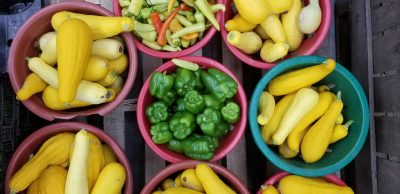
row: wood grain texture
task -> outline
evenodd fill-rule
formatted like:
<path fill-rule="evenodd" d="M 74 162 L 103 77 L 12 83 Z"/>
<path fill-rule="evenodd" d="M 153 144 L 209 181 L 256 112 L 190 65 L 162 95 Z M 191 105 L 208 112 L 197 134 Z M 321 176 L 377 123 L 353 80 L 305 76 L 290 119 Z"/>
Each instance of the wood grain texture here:
<path fill-rule="evenodd" d="M 371 2 L 371 6 L 372 22 L 373 28 L 372 30 L 373 34 L 380 33 L 389 30 L 394 27 L 400 25 L 400 11 L 399 13 L 400 7 L 400 1 L 396 0 L 372 0 Z"/>
<path fill-rule="evenodd" d="M 125 149 L 125 118 L 124 105 L 122 102 L 120 105 L 116 107 L 113 111 L 104 116 L 104 122 L 103 127 L 105 131 L 106 132 L 118 142 L 123 149 Z"/>
<path fill-rule="evenodd" d="M 396 112 L 400 111 L 400 95 L 397 91 L 399 90 L 400 86 L 400 75 L 394 75 L 396 76 L 391 76 L 375 78 L 374 80 L 375 90 L 375 111 L 378 112 Z"/>
<path fill-rule="evenodd" d="M 398 143 L 400 138 L 400 125 L 400 118 L 377 117 L 376 117 L 376 142 L 377 144 L 376 148 L 377 152 L 380 152 L 395 156 L 400 157 L 400 144 Z"/>
<path fill-rule="evenodd" d="M 400 163 L 387 160 L 383 159 L 378 159 L 377 162 L 378 170 L 378 174 L 379 180 L 378 178 L 379 192 L 381 194 L 396 194 L 400 193 L 400 188 L 398 184 L 400 179 Z"/>
<path fill-rule="evenodd" d="M 396 70 L 400 69 L 400 28 L 382 33 L 374 36 L 373 40 L 373 44 L 374 70 L 375 73 L 379 73 L 387 71 Z"/>

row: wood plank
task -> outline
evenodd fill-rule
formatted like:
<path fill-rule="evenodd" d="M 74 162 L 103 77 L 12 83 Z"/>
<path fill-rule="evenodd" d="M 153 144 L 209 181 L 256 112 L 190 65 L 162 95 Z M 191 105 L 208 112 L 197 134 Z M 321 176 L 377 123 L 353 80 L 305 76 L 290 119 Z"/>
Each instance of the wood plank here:
<path fill-rule="evenodd" d="M 373 42 L 373 46 L 374 54 L 373 52 L 374 60 L 374 72 L 377 73 L 400 69 L 400 28 L 391 31 L 385 32 L 383 35 L 381 34 L 374 36 Z"/>
<path fill-rule="evenodd" d="M 118 142 L 123 149 L 125 149 L 125 118 L 124 105 L 122 102 L 120 105 L 116 107 L 113 111 L 104 116 L 104 130 Z"/>
<path fill-rule="evenodd" d="M 378 177 L 379 177 L 378 181 L 379 189 L 379 193 L 384 194 L 396 194 L 400 193 L 400 188 L 398 184 L 400 179 L 400 163 L 387 160 L 383 159 L 377 159 L 378 171 Z"/>
<path fill-rule="evenodd" d="M 371 3 L 371 8 L 372 22 L 373 28 L 372 30 L 373 34 L 380 33 L 384 31 L 388 30 L 393 27 L 396 26 L 400 25 L 400 11 L 399 13 L 400 5 L 400 1 L 396 0 L 372 0 Z"/>
<path fill-rule="evenodd" d="M 395 75 L 393 76 L 389 76 L 376 78 L 374 79 L 375 91 L 375 112 L 398 112 L 400 109 L 400 93 L 398 93 L 398 89 L 400 88 L 400 75 Z"/>
<path fill-rule="evenodd" d="M 377 117 L 376 117 L 375 119 L 376 123 L 376 128 L 379 130 L 376 130 L 376 140 L 377 144 L 376 148 L 377 152 L 380 152 L 394 156 L 400 157 L 400 145 L 399 141 L 400 137 L 400 130 L 398 130 L 400 127 L 400 118 Z"/>

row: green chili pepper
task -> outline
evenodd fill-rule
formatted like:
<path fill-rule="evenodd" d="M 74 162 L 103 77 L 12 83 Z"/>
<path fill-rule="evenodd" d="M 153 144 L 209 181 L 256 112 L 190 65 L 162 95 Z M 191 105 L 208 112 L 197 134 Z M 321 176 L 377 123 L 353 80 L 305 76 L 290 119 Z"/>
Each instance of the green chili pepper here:
<path fill-rule="evenodd" d="M 211 11 L 214 13 L 220 11 L 225 12 L 226 8 L 225 5 L 221 4 L 216 4 L 211 6 Z"/>
<path fill-rule="evenodd" d="M 237 122 L 239 120 L 240 116 L 240 108 L 238 104 L 234 102 L 228 102 L 221 110 L 221 114 L 223 119 L 227 122 L 231 124 L 233 124 Z"/>
<path fill-rule="evenodd" d="M 195 85 L 196 85 L 196 81 L 192 71 L 182 68 L 178 67 L 175 72 L 176 72 L 176 79 L 175 77 L 174 87 L 177 92 L 177 94 L 182 96 L 186 94 L 188 92 L 194 89 Z"/>
<path fill-rule="evenodd" d="M 206 88 L 218 101 L 223 102 L 227 99 L 231 98 L 236 94 L 238 89 L 238 85 L 235 80 L 230 77 L 224 73 L 216 69 L 212 68 L 210 68 L 207 73 L 206 71 L 202 72 L 201 77 L 203 83 Z"/>
<path fill-rule="evenodd" d="M 194 1 L 192 0 L 181 0 L 189 6 L 192 7 L 196 6 L 194 4 Z"/>
<path fill-rule="evenodd" d="M 219 111 L 211 108 L 206 108 L 201 114 L 197 115 L 196 121 L 200 128 L 205 134 L 213 136 L 216 136 L 218 129 L 217 131 L 217 126 L 220 124 L 221 120 L 221 115 Z"/>
<path fill-rule="evenodd" d="M 204 95 L 205 106 L 209 108 L 214 108 L 212 109 L 220 110 L 223 106 L 224 104 L 215 99 L 212 95 Z"/>
<path fill-rule="evenodd" d="M 130 1 L 128 0 L 119 0 L 119 5 L 122 7 L 126 7 L 130 5 Z"/>
<path fill-rule="evenodd" d="M 177 99 L 175 103 L 177 104 L 174 106 L 175 113 L 176 112 L 180 112 L 185 111 L 184 103 L 183 102 L 183 98 L 178 98 L 180 99 Z"/>
<path fill-rule="evenodd" d="M 167 148 L 175 152 L 179 153 L 183 153 L 184 151 L 183 152 L 182 142 L 180 140 L 173 138 L 167 143 Z"/>
<path fill-rule="evenodd" d="M 139 15 L 140 12 L 143 4 L 144 0 L 131 0 L 130 4 L 128 8 L 130 13 L 131 13 L 136 16 Z"/>
<path fill-rule="evenodd" d="M 181 15 L 177 15 L 176 18 L 178 19 L 179 23 L 186 27 L 194 25 L 187 19 L 187 18 Z"/>
<path fill-rule="evenodd" d="M 191 42 L 190 41 L 190 40 L 181 39 L 180 42 L 183 48 L 188 48 L 189 47 Z"/>
<path fill-rule="evenodd" d="M 168 0 L 147 0 L 147 4 L 149 5 L 153 5 L 166 4 L 168 3 Z"/>
<path fill-rule="evenodd" d="M 127 7 L 124 7 L 121 11 L 121 15 L 125 17 L 130 17 L 131 15 Z"/>
<path fill-rule="evenodd" d="M 142 8 L 140 12 L 140 16 L 144 19 L 145 19 L 149 18 L 152 11 L 152 8 Z"/>
<path fill-rule="evenodd" d="M 158 98 L 162 98 L 171 90 L 174 85 L 174 79 L 171 75 L 167 75 L 166 72 L 162 73 L 155 71 L 157 72 L 154 72 L 150 80 L 150 82 L 149 91 L 152 96 L 154 96 Z"/>
<path fill-rule="evenodd" d="M 156 5 L 152 7 L 154 11 L 159 12 L 159 13 L 166 12 L 168 9 L 168 4 L 159 4 L 157 5 Z"/>
<path fill-rule="evenodd" d="M 142 42 L 142 43 L 148 47 L 153 49 L 156 50 L 161 50 L 162 48 L 163 47 L 159 46 L 157 42 L 150 42 L 143 39 Z"/>
<path fill-rule="evenodd" d="M 185 154 L 186 155 L 191 158 L 198 160 L 210 160 L 213 158 L 215 150 L 217 149 L 218 145 L 216 145 L 217 139 L 212 137 L 207 136 L 203 136 L 193 135 L 183 141 L 182 144 L 183 150 Z"/>
<path fill-rule="evenodd" d="M 203 14 L 213 25 L 219 32 L 220 28 L 219 24 L 214 15 L 214 14 L 211 9 L 211 5 L 206 1 L 208 0 L 196 0 L 195 3 L 195 4 L 197 7 Z"/>
<path fill-rule="evenodd" d="M 184 98 L 183 99 L 184 106 L 186 110 L 194 114 L 198 114 L 198 113 L 202 112 L 205 107 L 204 99 L 202 95 L 198 92 L 194 90 L 192 90 L 185 94 Z"/>
<path fill-rule="evenodd" d="M 170 129 L 172 131 L 175 138 L 182 140 L 188 137 L 195 129 L 195 119 L 193 115 L 191 113 L 187 112 L 179 112 L 174 114 L 169 123 Z"/>
<path fill-rule="evenodd" d="M 171 38 L 175 38 L 183 36 L 189 34 L 197 32 L 200 32 L 205 31 L 205 24 L 203 23 L 197 23 L 195 24 L 194 24 L 190 26 L 183 28 L 180 30 L 171 35 Z"/>
<path fill-rule="evenodd" d="M 150 133 L 152 137 L 153 142 L 156 144 L 163 144 L 169 142 L 172 138 L 173 137 L 172 133 L 169 129 L 169 126 L 167 122 L 161 122 L 154 125 L 152 126 L 150 130 Z"/>
<path fill-rule="evenodd" d="M 166 45 L 162 47 L 162 50 L 165 51 L 173 52 L 178 51 L 178 49 L 169 45 Z"/>
<path fill-rule="evenodd" d="M 154 124 L 165 121 L 167 120 L 169 115 L 167 103 L 160 101 L 156 101 L 158 102 L 155 102 L 146 108 L 146 113 L 147 117 L 150 122 L 150 123 Z"/>
<path fill-rule="evenodd" d="M 145 24 L 140 22 L 136 20 L 134 20 L 134 31 L 139 32 L 148 32 L 155 31 L 155 27 L 153 25 L 149 24 Z"/>
<path fill-rule="evenodd" d="M 135 33 L 143 40 L 145 40 L 149 42 L 155 42 L 156 38 L 157 38 L 157 34 L 156 31 L 145 32 L 141 32 L 137 31 Z"/>

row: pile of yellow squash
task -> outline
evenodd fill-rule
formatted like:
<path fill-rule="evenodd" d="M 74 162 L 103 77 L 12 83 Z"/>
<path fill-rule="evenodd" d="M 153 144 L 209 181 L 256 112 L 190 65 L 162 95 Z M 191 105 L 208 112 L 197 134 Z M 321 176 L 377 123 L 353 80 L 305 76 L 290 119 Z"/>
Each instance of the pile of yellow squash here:
<path fill-rule="evenodd" d="M 159 188 L 152 192 L 152 194 L 205 194 L 203 193 L 212 194 L 236 194 L 236 192 L 222 181 L 214 171 L 208 165 L 204 163 L 196 164 L 196 167 L 187 169 L 177 175 L 174 179 L 168 178 L 164 180 L 161 184 Z"/>
<path fill-rule="evenodd" d="M 288 175 L 283 178 L 279 181 L 278 188 L 273 185 L 261 185 L 262 193 L 260 194 L 315 194 L 319 193 L 330 194 L 354 194 L 354 191 L 350 187 L 346 186 L 341 186 L 333 184 L 328 182 L 324 179 L 320 178 L 308 178 L 300 176 L 294 175 Z"/>
<path fill-rule="evenodd" d="M 65 110 L 70 108 L 81 107 L 97 104 L 105 103 L 113 100 L 123 87 L 124 82 L 121 74 L 127 69 L 129 61 L 128 57 L 124 52 L 124 43 L 117 35 L 122 32 L 131 31 L 133 28 L 133 22 L 130 18 L 124 17 L 109 17 L 103 16 L 87 15 L 65 11 L 61 11 L 52 16 L 51 23 L 54 31 L 43 34 L 38 40 L 36 46 L 42 51 L 38 57 L 27 58 L 29 68 L 32 72 L 26 78 L 23 85 L 17 92 L 17 99 L 22 100 L 26 100 L 36 93 L 42 92 L 42 99 L 45 106 L 53 110 Z"/>
<path fill-rule="evenodd" d="M 38 152 L 33 155 L 31 159 L 24 164 L 10 179 L 9 186 L 11 193 L 17 193 L 25 190 L 27 194 L 87 194 L 90 192 L 92 194 L 119 194 L 121 191 L 125 182 L 126 175 L 125 168 L 118 162 L 114 153 L 108 145 L 104 144 L 94 135 L 83 129 L 76 134 L 68 132 L 60 133 L 53 136 L 46 140 L 41 146 Z"/>
<path fill-rule="evenodd" d="M 323 85 L 316 87 L 311 86 L 330 74 L 335 69 L 336 63 L 333 59 L 328 59 L 321 64 L 307 67 L 287 72 L 278 76 L 271 80 L 267 87 L 267 91 L 262 92 L 259 102 L 259 115 L 257 119 L 258 123 L 261 127 L 262 137 L 267 144 L 279 146 L 279 151 L 282 156 L 286 158 L 294 158 L 301 152 L 302 159 L 307 163 L 314 163 L 321 159 L 328 150 L 329 144 L 334 143 L 347 136 L 349 126 L 354 122 L 350 120 L 343 125 L 344 118 L 341 112 L 343 108 L 343 103 L 341 99 L 341 92 L 334 94 L 329 91 L 331 87 L 327 85 Z"/>

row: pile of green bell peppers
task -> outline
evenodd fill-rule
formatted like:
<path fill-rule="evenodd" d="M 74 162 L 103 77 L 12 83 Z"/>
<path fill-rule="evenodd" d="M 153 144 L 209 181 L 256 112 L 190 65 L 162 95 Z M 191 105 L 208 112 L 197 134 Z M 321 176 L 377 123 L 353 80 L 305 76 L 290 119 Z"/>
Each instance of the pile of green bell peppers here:
<path fill-rule="evenodd" d="M 236 81 L 226 74 L 214 68 L 210 68 L 207 70 L 201 68 L 197 71 L 193 71 L 185 68 L 177 67 L 175 71 L 171 74 L 164 72 L 154 72 L 150 80 L 149 92 L 156 99 L 146 107 L 146 115 L 148 120 L 151 124 L 150 133 L 155 144 L 166 144 L 167 148 L 175 152 L 182 153 L 193 159 L 200 160 L 211 160 L 214 156 L 215 151 L 219 146 L 219 141 L 228 134 L 231 128 L 239 119 L 241 111 L 240 106 L 232 99 L 236 94 L 238 90 L 238 85 Z"/>

